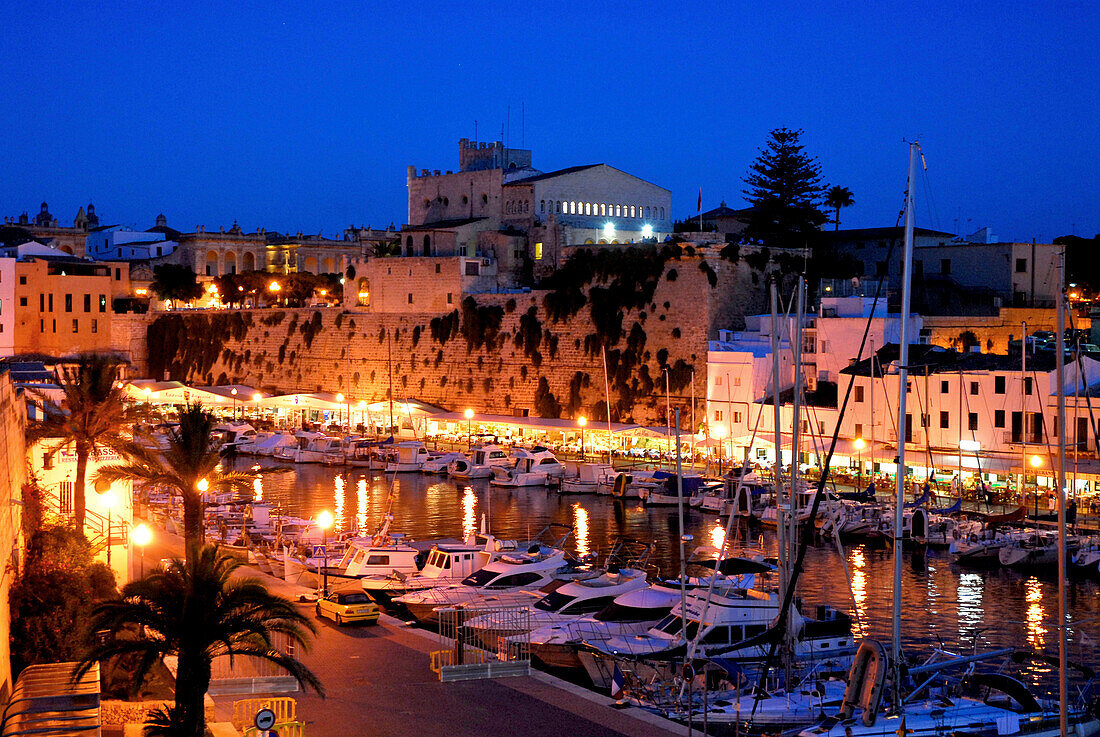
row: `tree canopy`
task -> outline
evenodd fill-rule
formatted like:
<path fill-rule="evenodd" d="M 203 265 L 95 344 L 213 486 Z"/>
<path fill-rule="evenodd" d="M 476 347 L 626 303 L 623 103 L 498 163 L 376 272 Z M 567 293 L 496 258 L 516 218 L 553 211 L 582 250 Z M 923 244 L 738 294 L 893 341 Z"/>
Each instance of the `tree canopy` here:
<path fill-rule="evenodd" d="M 151 287 L 160 299 L 165 300 L 188 302 L 202 297 L 203 291 L 202 285 L 198 284 L 195 272 L 187 265 L 162 264 L 154 267 L 154 281 Z"/>
<path fill-rule="evenodd" d="M 747 188 L 742 192 L 753 208 L 744 234 L 747 239 L 775 247 L 799 247 L 812 246 L 817 241 L 821 226 L 829 220 L 821 208 L 824 191 L 819 161 L 805 153 L 801 140 L 802 131 L 782 127 L 770 132 L 768 142 L 751 165 L 744 181 Z"/>

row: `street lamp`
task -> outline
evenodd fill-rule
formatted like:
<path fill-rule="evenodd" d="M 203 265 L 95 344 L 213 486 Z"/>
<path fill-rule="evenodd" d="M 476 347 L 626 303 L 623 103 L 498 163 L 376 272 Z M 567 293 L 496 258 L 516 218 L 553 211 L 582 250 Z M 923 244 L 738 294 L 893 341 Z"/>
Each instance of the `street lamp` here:
<path fill-rule="evenodd" d="M 472 419 L 474 415 L 472 408 L 467 408 L 464 413 L 464 415 L 468 422 L 468 450 L 472 450 Z"/>
<path fill-rule="evenodd" d="M 235 421 L 237 418 L 237 397 L 238 391 L 235 387 L 231 389 L 231 393 L 233 400 L 233 417 Z"/>
<path fill-rule="evenodd" d="M 581 437 L 580 449 L 581 447 L 581 459 L 583 463 L 585 459 L 584 430 L 587 420 L 582 414 L 577 421 L 580 427 Z"/>
<path fill-rule="evenodd" d="M 111 535 L 112 531 L 111 512 L 111 508 L 116 504 L 117 500 L 115 494 L 112 490 L 108 489 L 102 493 L 101 498 L 103 504 L 106 509 L 107 531 L 106 530 L 107 552 L 107 564 L 109 569 L 111 563 L 111 552 L 112 544 Z"/>
<path fill-rule="evenodd" d="M 1036 488 L 1034 498 L 1034 517 L 1038 518 L 1039 510 L 1039 493 L 1037 471 L 1036 473 Z M 1039 469 L 1042 465 L 1042 458 L 1038 455 L 1032 455 L 1030 459 L 1030 464 L 1032 468 Z M 1026 503 L 1026 496 L 1025 498 L 1025 505 Z"/>
<path fill-rule="evenodd" d="M 143 389 L 144 398 L 146 403 L 150 402 L 151 389 L 148 386 Z"/>
<path fill-rule="evenodd" d="M 319 513 L 317 519 L 317 525 L 321 528 L 323 535 L 323 541 L 322 545 L 323 553 L 323 560 L 324 564 L 322 568 L 323 592 L 322 597 L 327 596 L 327 565 L 328 561 L 327 552 L 327 532 L 333 523 L 333 515 L 327 510 Z"/>
<path fill-rule="evenodd" d="M 345 400 L 344 394 L 340 393 L 336 393 L 336 400 L 338 404 L 343 404 Z M 342 420 L 340 419 L 339 410 L 338 411 L 338 424 L 342 424 Z"/>
<path fill-rule="evenodd" d="M 858 466 L 857 477 L 857 491 L 862 490 L 862 450 L 865 446 L 865 442 L 862 437 L 857 437 L 854 442 L 854 445 L 857 450 L 857 462 Z"/>
<path fill-rule="evenodd" d="M 140 573 L 139 578 L 144 578 L 144 548 L 152 541 L 152 530 L 145 524 L 140 524 L 134 528 L 131 534 L 131 540 L 140 549 Z"/>
<path fill-rule="evenodd" d="M 205 501 L 203 498 L 209 487 L 209 481 L 205 478 L 201 478 L 196 484 L 196 488 L 199 494 L 200 511 L 202 509 L 200 522 L 202 531 L 200 537 L 201 542 L 205 542 L 205 526 L 204 522 L 205 514 Z"/>

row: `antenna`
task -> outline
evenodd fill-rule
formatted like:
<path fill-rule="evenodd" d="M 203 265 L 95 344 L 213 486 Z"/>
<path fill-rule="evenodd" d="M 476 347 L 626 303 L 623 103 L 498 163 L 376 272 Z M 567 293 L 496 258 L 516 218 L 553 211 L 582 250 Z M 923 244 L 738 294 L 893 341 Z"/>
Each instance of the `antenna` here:
<path fill-rule="evenodd" d="M 506 116 L 507 124 L 507 132 L 510 136 L 510 104 L 507 107 L 507 118 Z M 502 136 L 504 142 L 506 148 L 507 146 L 507 137 Z"/>
<path fill-rule="evenodd" d="M 521 148 L 525 148 L 525 101 L 521 101 Z"/>
<path fill-rule="evenodd" d="M 477 139 L 478 122 L 475 118 L 474 123 L 475 129 L 474 140 L 476 143 Z"/>

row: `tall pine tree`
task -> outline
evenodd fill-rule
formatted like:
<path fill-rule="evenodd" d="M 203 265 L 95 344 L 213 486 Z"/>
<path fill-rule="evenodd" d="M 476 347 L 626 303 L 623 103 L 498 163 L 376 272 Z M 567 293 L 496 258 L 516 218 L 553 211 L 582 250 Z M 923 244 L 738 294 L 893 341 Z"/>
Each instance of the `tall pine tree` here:
<path fill-rule="evenodd" d="M 761 150 L 744 181 L 747 188 L 742 191 L 753 210 L 744 234 L 747 239 L 774 247 L 813 247 L 820 234 L 820 227 L 829 219 L 821 207 L 824 190 L 821 179 L 820 165 L 816 159 L 807 155 L 800 141 L 802 131 L 783 128 L 771 131 L 766 147 Z"/>

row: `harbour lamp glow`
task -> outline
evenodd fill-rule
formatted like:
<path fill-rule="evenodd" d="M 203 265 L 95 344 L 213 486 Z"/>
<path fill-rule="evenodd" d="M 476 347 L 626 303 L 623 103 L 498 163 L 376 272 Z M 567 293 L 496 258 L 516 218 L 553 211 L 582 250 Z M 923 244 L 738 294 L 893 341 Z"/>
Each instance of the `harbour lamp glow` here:
<path fill-rule="evenodd" d="M 647 224 L 642 227 L 642 234 L 643 238 L 651 238 L 653 235 L 653 229 L 652 225 Z"/>
<path fill-rule="evenodd" d="M 605 235 L 610 235 L 614 233 L 615 228 L 613 222 L 607 222 L 603 228 Z"/>
<path fill-rule="evenodd" d="M 337 403 L 342 403 L 344 400 L 344 395 L 341 393 L 337 393 L 336 398 Z"/>
<path fill-rule="evenodd" d="M 861 438 L 856 438 L 854 442 L 854 447 L 858 450 L 862 450 L 865 446 L 865 441 Z"/>
<path fill-rule="evenodd" d="M 281 285 L 276 281 L 272 281 L 268 286 L 269 291 L 274 292 L 279 292 L 281 289 Z"/>
<path fill-rule="evenodd" d="M 474 415 L 472 408 L 467 408 L 464 413 L 464 415 L 468 422 L 468 450 L 472 449 L 472 419 Z"/>
<path fill-rule="evenodd" d="M 133 530 L 131 534 L 131 542 L 138 547 L 140 552 L 140 571 L 139 578 L 144 578 L 144 549 L 152 540 L 152 530 L 145 524 L 139 524 Z"/>
<path fill-rule="evenodd" d="M 209 488 L 209 484 L 208 479 L 204 478 L 199 480 L 196 484 L 196 489 L 201 493 L 205 493 Z"/>
<path fill-rule="evenodd" d="M 145 397 L 145 402 L 149 402 L 150 397 L 151 393 L 151 389 L 148 387 L 143 388 L 143 393 Z"/>
<path fill-rule="evenodd" d="M 578 417 L 577 422 L 580 427 L 581 431 L 580 446 L 582 462 L 584 460 L 585 456 L 584 431 L 587 421 L 583 415 Z"/>
<path fill-rule="evenodd" d="M 1042 465 L 1042 461 L 1041 457 L 1037 455 L 1033 455 L 1030 459 L 1030 465 L 1036 469 Z"/>
<path fill-rule="evenodd" d="M 334 520 L 332 513 L 326 510 L 319 513 L 317 519 L 318 526 L 323 530 L 326 530 L 332 527 Z"/>
<path fill-rule="evenodd" d="M 253 401 L 259 402 L 262 398 L 262 394 L 257 392 L 253 396 Z"/>

